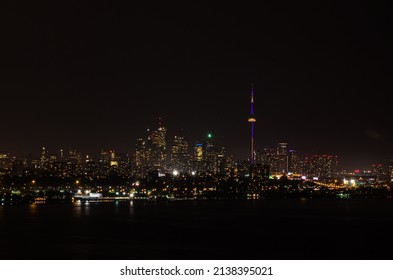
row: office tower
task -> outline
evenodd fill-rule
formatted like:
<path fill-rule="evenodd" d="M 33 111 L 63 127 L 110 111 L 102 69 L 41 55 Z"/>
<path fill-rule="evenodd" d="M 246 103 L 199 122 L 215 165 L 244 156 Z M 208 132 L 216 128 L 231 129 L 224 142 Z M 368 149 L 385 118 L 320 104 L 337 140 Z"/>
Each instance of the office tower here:
<path fill-rule="evenodd" d="M 177 170 L 181 172 L 189 172 L 190 167 L 189 166 L 190 161 L 189 148 L 188 141 L 182 136 L 174 136 L 174 138 L 171 150 L 171 165 L 172 169 Z"/>
<path fill-rule="evenodd" d="M 308 178 L 318 177 L 320 179 L 326 179 L 331 178 L 337 175 L 338 160 L 337 156 L 331 155 L 312 155 L 310 156 L 308 155 L 304 157 L 303 164 L 303 174 Z"/>
<path fill-rule="evenodd" d="M 152 131 L 150 138 L 151 139 L 152 157 L 152 168 L 161 171 L 165 171 L 166 167 L 167 154 L 166 153 L 166 135 L 167 129 L 163 126 L 161 118 L 159 118 L 158 123 L 158 127 L 157 129 Z"/>
<path fill-rule="evenodd" d="M 205 164 L 204 168 L 206 172 L 212 173 L 216 173 L 215 167 L 215 163 L 217 159 L 217 153 L 213 144 L 213 135 L 210 133 L 208 133 L 206 139 L 204 139 L 203 144 L 203 160 Z"/>
<path fill-rule="evenodd" d="M 45 147 L 42 147 L 40 161 L 40 168 L 45 169 L 48 167 L 49 160 L 48 155 L 48 153 Z"/>
<path fill-rule="evenodd" d="M 204 152 L 203 143 L 199 142 L 195 144 L 194 151 L 193 168 L 193 170 L 199 172 L 197 173 L 206 171 L 205 170 L 204 165 Z"/>
<path fill-rule="evenodd" d="M 110 166 L 116 166 L 117 168 L 118 164 L 117 158 L 116 156 L 116 152 L 114 150 L 110 150 L 109 152 L 110 160 Z"/>
<path fill-rule="evenodd" d="M 150 155 L 148 146 L 146 140 L 142 138 L 138 138 L 136 141 L 135 148 L 134 168 L 134 172 L 136 177 L 141 178 L 146 176 L 149 168 L 150 159 Z"/>
<path fill-rule="evenodd" d="M 284 174 L 288 173 L 288 144 L 286 143 L 278 143 L 277 148 L 277 156 L 276 158 L 278 170 L 279 172 Z"/>

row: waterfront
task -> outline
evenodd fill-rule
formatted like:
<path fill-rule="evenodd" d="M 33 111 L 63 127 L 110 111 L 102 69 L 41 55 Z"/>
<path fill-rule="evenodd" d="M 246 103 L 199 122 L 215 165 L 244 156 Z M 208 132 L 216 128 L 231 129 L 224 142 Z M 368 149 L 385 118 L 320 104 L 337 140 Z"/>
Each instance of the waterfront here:
<path fill-rule="evenodd" d="M 234 200 L 216 201 L 171 201 L 153 202 L 135 201 L 129 202 L 40 204 L 0 206 L 0 259 L 7 259 L 391 259 L 392 244 L 393 200 L 387 199 L 276 199 L 272 200 L 238 201 Z"/>

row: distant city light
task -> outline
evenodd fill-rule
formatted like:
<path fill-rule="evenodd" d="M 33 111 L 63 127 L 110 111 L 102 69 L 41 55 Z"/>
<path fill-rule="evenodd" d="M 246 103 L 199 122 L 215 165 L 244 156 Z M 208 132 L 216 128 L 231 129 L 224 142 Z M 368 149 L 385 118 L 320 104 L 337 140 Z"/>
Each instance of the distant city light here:
<path fill-rule="evenodd" d="M 179 174 L 178 170 L 173 170 L 173 175 L 175 176 L 179 175 Z"/>

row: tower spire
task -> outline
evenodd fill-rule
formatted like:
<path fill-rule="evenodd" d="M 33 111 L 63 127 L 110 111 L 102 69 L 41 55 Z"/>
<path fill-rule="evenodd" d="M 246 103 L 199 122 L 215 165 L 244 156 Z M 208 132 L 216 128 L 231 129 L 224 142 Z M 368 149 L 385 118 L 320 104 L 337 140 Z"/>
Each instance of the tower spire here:
<path fill-rule="evenodd" d="M 253 115 L 254 113 L 254 95 L 253 82 L 251 82 L 251 102 L 250 115 Z"/>
<path fill-rule="evenodd" d="M 248 122 L 251 123 L 251 134 L 250 153 L 250 165 L 254 165 L 255 161 L 254 148 L 254 125 L 256 121 L 256 119 L 254 113 L 254 89 L 253 82 L 251 82 L 251 94 L 250 111 L 250 115 L 248 119 Z"/>

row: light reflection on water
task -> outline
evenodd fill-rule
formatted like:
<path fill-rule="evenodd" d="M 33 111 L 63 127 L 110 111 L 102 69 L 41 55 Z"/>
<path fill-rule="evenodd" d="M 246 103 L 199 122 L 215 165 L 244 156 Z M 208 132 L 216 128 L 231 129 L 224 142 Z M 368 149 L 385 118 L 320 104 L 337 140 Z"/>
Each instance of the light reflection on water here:
<path fill-rule="evenodd" d="M 88 201 L 81 201 L 79 200 L 72 203 L 72 212 L 74 213 L 75 217 L 80 218 L 84 216 L 89 216 L 94 215 L 95 212 L 103 207 L 107 209 L 111 209 L 112 213 L 116 215 L 123 213 L 125 209 L 128 209 L 128 214 L 134 217 L 135 213 L 135 206 L 134 201 L 127 202 L 115 201 L 110 202 Z"/>
<path fill-rule="evenodd" d="M 75 215 L 75 216 L 79 218 L 83 216 L 89 216 L 90 214 L 90 204 L 88 201 L 84 202 L 81 202 L 79 199 L 78 201 L 73 203 L 73 212 Z"/>
<path fill-rule="evenodd" d="M 130 205 L 129 209 L 129 213 L 130 215 L 134 215 L 135 214 L 134 209 L 134 202 L 135 201 L 131 200 L 129 205 Z"/>
<path fill-rule="evenodd" d="M 29 204 L 29 212 L 30 214 L 35 215 L 36 215 L 38 211 L 37 207 L 38 208 L 37 204 L 33 203 L 31 204 Z"/>

